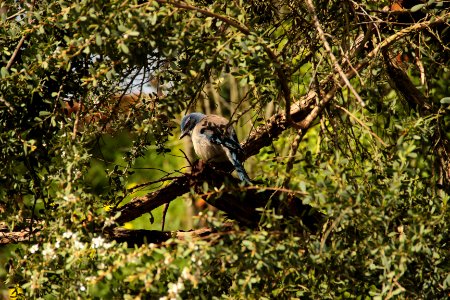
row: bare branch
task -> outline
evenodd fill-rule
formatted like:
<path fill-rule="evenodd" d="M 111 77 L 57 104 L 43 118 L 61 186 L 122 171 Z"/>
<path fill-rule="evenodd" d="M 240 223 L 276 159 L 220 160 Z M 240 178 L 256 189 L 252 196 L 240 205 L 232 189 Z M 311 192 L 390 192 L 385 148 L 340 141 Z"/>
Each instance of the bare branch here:
<path fill-rule="evenodd" d="M 140 230 L 130 230 L 116 227 L 101 233 L 109 240 L 114 240 L 121 243 L 127 242 L 129 247 L 133 247 L 136 245 L 141 245 L 145 243 L 149 243 L 160 244 L 172 238 L 173 239 L 184 240 L 188 238 L 204 238 L 218 231 L 211 228 L 201 228 L 196 230 L 186 231 L 181 230 L 177 231 Z M 26 243 L 30 242 L 29 238 L 30 236 L 28 230 L 21 230 L 23 231 L 11 232 L 0 232 L 0 245 L 14 244 L 21 243 Z M 225 224 L 224 228 L 227 230 L 231 229 L 232 224 Z M 39 228 L 35 231 L 39 234 Z"/>
<path fill-rule="evenodd" d="M 349 80 L 343 70 L 333 53 L 330 45 L 325 37 L 325 34 L 315 12 L 315 9 L 312 0 L 307 0 L 306 2 L 310 12 L 313 16 L 314 24 L 321 40 L 335 68 L 341 77 L 345 84 L 350 90 L 363 108 L 365 106 L 364 102 L 349 81 Z"/>
<path fill-rule="evenodd" d="M 13 244 L 25 242 L 29 242 L 29 230 L 20 230 L 22 231 L 14 232 L 0 232 L 0 245 Z"/>
<path fill-rule="evenodd" d="M 346 113 L 353 119 L 369 132 L 372 136 L 380 142 L 384 147 L 388 147 L 388 145 L 377 135 L 363 122 L 360 120 L 353 114 L 350 111 L 343 107 L 338 105 L 334 105 L 338 108 L 342 110 Z"/>
<path fill-rule="evenodd" d="M 15 49 L 8 62 L 6 66 L 6 69 L 9 70 L 14 62 L 14 61 L 20 50 L 20 49 L 22 46 L 27 37 L 26 33 L 25 35 L 22 36 Z M 30 8 L 28 21 L 28 25 L 32 23 L 32 19 L 31 14 L 33 12 L 35 4 L 35 1 L 32 1 Z"/>
<path fill-rule="evenodd" d="M 211 228 L 201 228 L 196 230 L 186 231 L 178 230 L 180 231 L 169 231 L 147 230 L 130 230 L 122 228 L 115 228 L 111 230 L 104 233 L 109 240 L 113 240 L 122 243 L 127 241 L 128 247 L 133 247 L 136 245 L 141 246 L 139 245 L 151 243 L 156 244 L 160 244 L 172 238 L 173 239 L 184 240 L 188 238 L 193 238 L 206 237 L 217 231 Z"/>
<path fill-rule="evenodd" d="M 285 179 L 282 185 L 283 187 L 287 188 L 291 179 L 290 175 L 289 174 L 291 171 L 294 165 L 295 157 L 296 154 L 301 141 L 304 136 L 303 130 L 299 129 L 295 137 L 290 150 L 289 157 L 288 161 L 286 165 L 286 172 L 288 175 Z"/>
<path fill-rule="evenodd" d="M 9 70 L 14 62 L 14 61 L 20 50 L 27 36 L 28 35 L 23 35 L 17 45 L 6 66 L 6 69 Z"/>
<path fill-rule="evenodd" d="M 133 200 L 119 208 L 118 211 L 122 214 L 115 220 L 120 224 L 131 221 L 140 216 L 155 209 L 162 205 L 169 203 L 177 197 L 183 195 L 189 191 L 189 185 L 188 176 L 186 175 L 181 177 L 177 178 L 168 185 L 160 189 L 145 196 L 141 197 L 134 198 Z"/>

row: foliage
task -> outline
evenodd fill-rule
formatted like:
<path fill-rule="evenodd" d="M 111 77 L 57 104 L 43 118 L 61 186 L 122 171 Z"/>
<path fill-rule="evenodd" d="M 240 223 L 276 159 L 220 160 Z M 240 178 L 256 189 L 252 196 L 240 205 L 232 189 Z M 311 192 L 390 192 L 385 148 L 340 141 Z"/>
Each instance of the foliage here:
<path fill-rule="evenodd" d="M 165 299 L 214 298 L 392 298 L 448 298 L 450 286 L 449 221 L 448 201 L 450 166 L 448 142 L 449 52 L 449 9 L 445 2 L 404 1 L 410 10 L 389 14 L 381 8 L 387 1 L 236 1 L 124 1 L 110 0 L 46 1 L 10 1 L 0 3 L 0 208 L 2 233 L 32 230 L 32 234 L 0 258 L 6 269 L 0 272 L 12 294 L 24 299 L 155 298 Z M 183 112 L 195 110 L 222 114 L 234 121 L 241 139 L 256 132 L 273 116 L 285 113 L 286 106 L 299 107 L 298 100 L 308 93 L 317 93 L 310 105 L 321 108 L 313 123 L 299 131 L 288 128 L 245 164 L 253 178 L 268 187 L 300 194 L 303 201 L 325 214 L 328 220 L 317 233 L 304 228 L 300 219 L 281 216 L 269 208 L 261 209 L 263 217 L 255 229 L 227 223 L 222 215 L 205 214 L 197 218 L 196 228 L 207 226 L 216 230 L 205 237 L 174 238 L 160 244 L 149 243 L 134 247 L 107 237 L 107 229 L 115 224 L 114 207 L 166 185 L 165 179 L 185 173 L 186 161 L 177 138 L 177 121 Z M 176 230 L 191 223 L 186 206 L 178 199 L 171 207 L 169 230 Z M 158 222 L 150 226 L 148 219 L 162 220 L 160 211 L 125 226 L 132 228 L 160 229 Z M 336 64 L 344 69 L 355 92 L 342 83 Z M 392 36 L 379 52 L 371 52 Z M 325 41 L 320 36 L 317 23 L 323 28 Z M 305 117 L 314 111 L 305 104 Z M 333 101 L 321 104 L 331 92 Z M 298 150 L 291 149 L 300 134 Z M 404 89 L 409 79 L 414 89 Z M 192 192 L 190 197 L 196 201 L 200 196 Z M 404 74 L 408 80 L 391 75 Z"/>

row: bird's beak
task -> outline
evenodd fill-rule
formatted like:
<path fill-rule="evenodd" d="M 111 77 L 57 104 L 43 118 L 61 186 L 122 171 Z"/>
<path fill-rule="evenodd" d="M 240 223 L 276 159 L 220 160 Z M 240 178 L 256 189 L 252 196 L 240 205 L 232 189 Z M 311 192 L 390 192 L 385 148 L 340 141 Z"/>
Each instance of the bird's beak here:
<path fill-rule="evenodd" d="M 186 131 L 185 131 L 183 132 L 182 133 L 179 138 L 180 140 L 189 133 Z"/>

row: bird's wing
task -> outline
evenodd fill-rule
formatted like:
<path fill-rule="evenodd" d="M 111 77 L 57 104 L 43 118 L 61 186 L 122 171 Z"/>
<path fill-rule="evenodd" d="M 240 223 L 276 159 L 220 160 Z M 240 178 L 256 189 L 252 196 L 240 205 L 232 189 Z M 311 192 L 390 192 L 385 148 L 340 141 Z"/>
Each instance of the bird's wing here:
<path fill-rule="evenodd" d="M 248 184 L 250 184 L 252 183 L 242 163 L 238 157 L 235 151 L 230 151 L 229 158 L 234 167 L 235 168 L 240 179 Z"/>
<path fill-rule="evenodd" d="M 228 126 L 228 121 L 222 117 L 216 116 L 209 116 L 199 124 L 202 128 L 201 127 L 200 133 L 206 136 L 212 143 L 224 146 L 230 150 L 239 153 L 243 151 L 241 145 L 240 145 L 235 132 L 231 126 Z"/>
<path fill-rule="evenodd" d="M 240 160 L 240 156 L 243 154 L 243 150 L 239 142 L 235 131 L 232 126 L 229 126 L 228 121 L 224 118 L 219 116 L 213 115 L 209 115 L 196 126 L 200 126 L 200 134 L 204 135 L 211 143 L 215 144 L 220 145 L 225 148 L 225 152 L 228 158 L 235 168 L 238 174 L 240 179 L 248 184 L 251 184 L 250 178 L 248 176 Z"/>

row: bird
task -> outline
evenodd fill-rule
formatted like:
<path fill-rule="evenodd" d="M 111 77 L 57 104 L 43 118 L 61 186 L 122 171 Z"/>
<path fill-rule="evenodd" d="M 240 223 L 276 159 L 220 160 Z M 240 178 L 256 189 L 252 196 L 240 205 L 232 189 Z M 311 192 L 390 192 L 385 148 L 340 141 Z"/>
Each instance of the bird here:
<path fill-rule="evenodd" d="M 181 125 L 181 139 L 187 135 L 191 137 L 195 153 L 204 161 L 209 162 L 221 162 L 230 161 L 236 170 L 240 180 L 248 184 L 252 184 L 240 159 L 244 152 L 239 142 L 235 131 L 226 118 L 213 114 L 207 115 L 195 112 L 186 115 L 182 118 Z"/>

